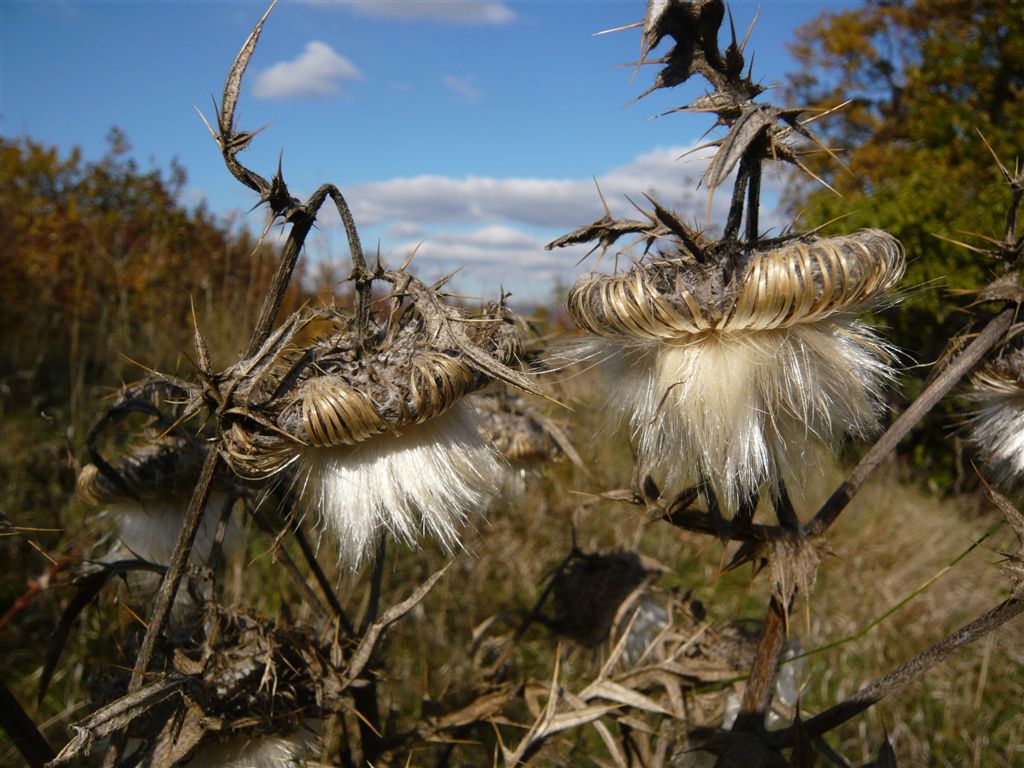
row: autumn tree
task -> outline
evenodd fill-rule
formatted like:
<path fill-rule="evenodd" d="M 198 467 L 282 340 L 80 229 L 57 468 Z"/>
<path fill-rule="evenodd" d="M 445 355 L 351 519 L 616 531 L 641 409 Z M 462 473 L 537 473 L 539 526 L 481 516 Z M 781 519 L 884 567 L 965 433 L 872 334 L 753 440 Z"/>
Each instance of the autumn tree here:
<path fill-rule="evenodd" d="M 788 86 L 793 102 L 840 108 L 819 125 L 842 164 L 820 151 L 807 161 L 838 194 L 819 185 L 799 181 L 789 200 L 793 214 L 802 211 L 806 225 L 817 225 L 841 217 L 828 231 L 836 233 L 877 226 L 896 235 L 909 254 L 904 300 L 884 313 L 894 342 L 909 355 L 904 391 L 913 396 L 928 372 L 913 363 L 930 363 L 941 355 L 948 339 L 963 331 L 964 316 L 956 309 L 970 300 L 956 292 L 980 288 L 989 282 L 997 266 L 949 240 L 973 241 L 969 233 L 1002 234 L 1008 198 L 991 151 L 1011 165 L 1024 151 L 1024 4 L 1018 0 L 867 0 L 861 8 L 825 12 L 799 29 L 792 50 L 801 67 Z M 940 482 L 953 476 L 955 454 L 949 450 L 949 429 L 960 421 L 957 405 L 946 404 L 917 430 L 910 456 Z"/>
<path fill-rule="evenodd" d="M 231 340 L 230 323 L 243 328 L 269 277 L 273 261 L 250 232 L 213 215 L 202 205 L 190 207 L 181 202 L 187 179 L 184 169 L 174 162 L 168 170 L 139 168 L 125 134 L 115 128 L 108 136 L 108 152 L 96 162 L 85 162 L 77 148 L 64 157 L 55 149 L 29 139 L 0 139 L 0 235 L 4 243 L 0 256 L 0 378 L 53 404 L 70 401 L 74 412 L 83 401 L 85 382 L 137 377 L 141 371 L 127 362 L 128 357 L 150 366 L 175 366 L 175 357 L 190 341 L 192 305 L 206 325 L 216 324 Z"/>
<path fill-rule="evenodd" d="M 944 288 L 969 289 L 983 286 L 994 267 L 965 249 L 940 238 L 969 239 L 964 232 L 1001 233 L 1007 204 L 1005 188 L 983 139 L 1008 163 L 1024 152 L 1024 4 L 1018 0 L 867 0 L 863 7 L 842 11 L 827 11 L 799 29 L 792 50 L 802 68 L 791 82 L 792 98 L 803 104 L 833 106 L 851 100 L 821 126 L 847 169 L 819 155 L 815 167 L 840 194 L 803 184 L 792 200 L 794 211 L 804 209 L 812 225 L 845 215 L 834 230 L 849 231 L 868 226 L 885 228 L 904 242 L 910 263 L 906 284 L 915 288 L 888 318 L 898 343 L 920 362 L 931 362 L 961 324 Z"/>

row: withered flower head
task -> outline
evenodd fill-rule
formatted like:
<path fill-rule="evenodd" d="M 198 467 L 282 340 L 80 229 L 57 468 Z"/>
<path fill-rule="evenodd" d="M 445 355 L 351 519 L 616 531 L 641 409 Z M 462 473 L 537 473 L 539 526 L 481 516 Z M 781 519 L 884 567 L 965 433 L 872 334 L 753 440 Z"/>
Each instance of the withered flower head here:
<path fill-rule="evenodd" d="M 205 455 L 205 449 L 194 441 L 164 435 L 127 452 L 112 465 L 102 467 L 93 463 L 84 465 L 77 476 L 76 489 L 79 497 L 88 504 L 107 510 L 116 520 L 120 542 L 131 555 L 159 565 L 168 565 Z M 230 498 L 225 489 L 219 488 L 212 493 L 203 515 L 191 556 L 196 563 L 206 564 L 213 548 L 221 515 Z M 222 543 L 226 551 L 233 549 L 241 539 L 239 529 L 230 520 Z"/>
<path fill-rule="evenodd" d="M 1007 489 L 1020 489 L 1024 484 L 1024 347 L 1019 343 L 983 366 L 971 379 L 967 397 L 973 411 L 969 424 L 970 439 L 992 472 L 992 479 Z"/>
<path fill-rule="evenodd" d="M 476 412 L 463 397 L 497 379 L 537 392 L 526 376 L 511 369 L 519 347 L 518 332 L 503 301 L 474 314 L 445 302 L 439 292 L 401 271 L 382 274 L 395 288 L 379 312 L 370 316 L 364 334 L 357 333 L 354 314 L 327 308 L 307 310 L 286 321 L 256 357 L 258 370 L 246 377 L 234 400 L 246 403 L 233 411 L 237 415 L 222 421 L 224 457 L 239 474 L 266 476 L 290 466 L 304 495 L 321 516 L 327 531 L 339 540 L 342 560 L 356 568 L 383 532 L 412 543 L 420 532 L 434 535 L 449 549 L 457 545 L 457 533 L 468 512 L 481 509 L 499 490 L 504 471 L 502 460 L 481 436 Z"/>
<path fill-rule="evenodd" d="M 779 480 L 796 489 L 818 449 L 834 449 L 845 434 L 861 438 L 877 426 L 880 388 L 891 375 L 889 348 L 852 316 L 877 302 L 902 276 L 905 262 L 900 244 L 884 231 L 865 230 L 846 237 L 797 239 L 779 247 L 748 253 L 743 267 L 731 269 L 719 259 L 696 259 L 682 248 L 675 257 L 660 256 L 617 275 L 591 273 L 578 281 L 568 297 L 568 309 L 575 322 L 597 337 L 581 342 L 573 357 L 593 361 L 612 376 L 608 403 L 629 423 L 645 468 L 663 471 L 669 483 L 709 484 L 724 510 L 734 511 L 766 483 L 776 487 Z"/>
<path fill-rule="evenodd" d="M 568 458 L 578 466 L 583 466 L 582 461 L 564 430 L 542 413 L 524 397 L 504 385 L 498 385 L 472 397 L 472 402 L 479 418 L 482 433 L 489 442 L 509 463 L 510 469 L 506 476 L 503 493 L 506 498 L 517 498 L 525 492 L 528 478 L 537 475 L 539 467 Z"/>

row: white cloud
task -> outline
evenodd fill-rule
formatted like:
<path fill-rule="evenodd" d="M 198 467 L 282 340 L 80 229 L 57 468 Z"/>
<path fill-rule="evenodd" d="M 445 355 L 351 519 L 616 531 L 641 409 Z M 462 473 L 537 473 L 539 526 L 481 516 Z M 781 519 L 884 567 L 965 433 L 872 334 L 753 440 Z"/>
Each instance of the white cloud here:
<path fill-rule="evenodd" d="M 507 23 L 515 19 L 515 14 L 506 3 L 495 0 L 313 0 L 318 5 L 338 5 L 350 7 L 357 14 L 405 21 L 420 20 L 470 25 L 481 24 L 489 24 L 493 25 Z"/>
<path fill-rule="evenodd" d="M 261 72 L 255 81 L 254 92 L 255 96 L 266 99 L 321 98 L 339 93 L 341 82 L 361 79 L 361 73 L 350 60 L 335 52 L 327 43 L 312 40 L 295 60 L 280 62 Z"/>
<path fill-rule="evenodd" d="M 391 242 L 396 240 L 413 239 L 421 239 L 427 234 L 427 230 L 422 222 L 404 221 L 396 221 L 387 227 L 384 233 L 385 238 Z"/>
<path fill-rule="evenodd" d="M 593 265 L 592 259 L 577 267 L 576 263 L 589 249 L 589 245 L 546 251 L 544 245 L 564 233 L 599 219 L 604 213 L 593 179 L 501 178 L 472 176 L 460 178 L 428 175 L 358 184 L 344 190 L 360 228 L 377 228 L 384 233 L 382 244 L 387 264 L 398 265 L 414 250 L 413 270 L 424 279 L 432 280 L 460 268 L 454 284 L 464 290 L 491 295 L 502 285 L 524 300 L 545 300 L 557 280 L 566 283 Z M 696 186 L 708 161 L 691 156 L 679 159 L 690 147 L 678 146 L 652 150 L 600 174 L 596 179 L 614 216 L 640 219 L 641 215 L 626 198 L 649 208 L 643 193 L 647 193 L 700 229 L 707 226 L 707 190 Z M 769 172 L 763 180 L 762 230 L 785 223 L 773 208 L 783 184 L 780 175 Z M 710 222 L 712 231 L 720 231 L 726 216 L 731 194 L 731 179 L 714 194 Z M 613 252 L 603 263 L 609 268 L 614 262 Z"/>
<path fill-rule="evenodd" d="M 594 179 L 501 178 L 470 176 L 459 178 L 423 175 L 355 185 L 346 193 L 358 222 L 368 226 L 396 220 L 434 225 L 461 223 L 511 222 L 558 231 L 565 231 L 595 220 L 603 214 Z M 662 204 L 673 207 L 687 221 L 706 222 L 707 190 L 696 186 L 707 162 L 703 160 L 679 160 L 689 147 L 657 148 L 638 156 L 628 163 L 608 170 L 597 177 L 597 183 L 613 212 L 620 216 L 634 217 L 638 215 L 625 197 L 644 205 L 643 193 L 654 195 Z M 730 186 L 727 182 L 714 194 L 711 222 L 722 223 L 728 205 Z M 773 174 L 768 174 L 763 183 L 763 195 L 768 198 L 777 193 L 780 183 Z M 765 218 L 765 226 L 777 222 Z"/>
<path fill-rule="evenodd" d="M 454 94 L 462 101 L 466 103 L 475 103 L 481 100 L 485 93 L 475 84 L 471 78 L 452 75 L 448 74 L 442 78 L 442 84 Z"/>
<path fill-rule="evenodd" d="M 549 252 L 544 247 L 549 238 L 531 235 L 513 227 L 498 225 L 490 225 L 468 231 L 441 231 L 425 239 L 398 243 L 389 249 L 388 263 L 398 264 L 415 250 L 411 269 L 424 280 L 435 280 L 450 272 L 459 272 L 452 283 L 455 287 L 491 297 L 496 296 L 499 286 L 511 291 L 517 298 L 529 300 L 546 299 L 556 282 L 569 282 L 574 274 L 586 270 L 588 265 L 574 266 L 587 249 L 582 246 Z"/>

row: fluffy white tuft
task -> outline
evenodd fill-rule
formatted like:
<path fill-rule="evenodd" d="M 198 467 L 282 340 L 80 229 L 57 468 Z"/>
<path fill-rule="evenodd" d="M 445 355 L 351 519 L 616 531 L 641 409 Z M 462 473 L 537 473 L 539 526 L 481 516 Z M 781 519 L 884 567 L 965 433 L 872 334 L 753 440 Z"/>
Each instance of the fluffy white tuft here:
<path fill-rule="evenodd" d="M 458 530 L 471 510 L 484 508 L 498 493 L 505 478 L 506 465 L 480 434 L 476 412 L 468 402 L 462 400 L 445 413 L 427 422 L 404 429 L 400 435 L 383 435 L 349 447 L 303 449 L 300 460 L 306 495 L 321 515 L 325 529 L 339 541 L 341 559 L 356 569 L 385 530 L 411 545 L 420 533 L 433 535 L 449 550 L 458 545 Z"/>
<path fill-rule="evenodd" d="M 1005 382 L 991 380 L 977 382 L 969 397 L 975 408 L 969 424 L 970 438 L 992 470 L 994 480 L 1005 488 L 1018 488 L 1024 484 L 1024 387 Z"/>
<path fill-rule="evenodd" d="M 817 464 L 823 450 L 835 450 L 845 434 L 862 438 L 877 428 L 882 387 L 892 377 L 890 350 L 865 327 L 854 321 L 833 318 L 774 330 L 707 332 L 670 342 L 598 338 L 583 341 L 573 357 L 592 360 L 611 376 L 610 404 L 622 421 L 629 421 L 642 465 L 664 476 L 668 484 L 694 485 L 708 481 L 724 511 L 734 513 L 742 501 L 753 496 L 766 483 L 774 488 L 781 479 L 792 492 L 800 493 L 809 468 Z"/>
<path fill-rule="evenodd" d="M 108 509 L 117 519 L 119 536 L 125 547 L 137 556 L 147 561 L 162 565 L 168 564 L 184 522 L 188 506 L 188 499 L 155 500 L 141 504 L 132 500 L 109 504 Z M 227 497 L 220 493 L 212 493 L 203 515 L 190 556 L 194 563 L 205 565 L 209 559 L 221 516 Z M 230 553 L 239 540 L 240 533 L 236 526 L 229 523 L 223 544 L 223 552 Z"/>

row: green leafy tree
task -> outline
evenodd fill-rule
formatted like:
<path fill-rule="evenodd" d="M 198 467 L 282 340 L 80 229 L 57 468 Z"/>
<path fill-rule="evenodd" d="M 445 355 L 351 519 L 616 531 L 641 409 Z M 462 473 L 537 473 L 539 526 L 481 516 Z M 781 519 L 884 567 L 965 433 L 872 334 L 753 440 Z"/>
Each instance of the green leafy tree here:
<path fill-rule="evenodd" d="M 799 29 L 792 50 L 802 67 L 791 83 L 791 97 L 799 103 L 828 106 L 850 103 L 824 121 L 823 129 L 849 171 L 822 156 L 813 158 L 817 169 L 840 194 L 802 184 L 792 200 L 794 211 L 804 209 L 811 225 L 846 215 L 834 228 L 845 231 L 874 225 L 888 230 L 904 242 L 910 262 L 906 283 L 912 291 L 888 317 L 898 343 L 920 362 L 932 361 L 961 323 L 945 289 L 974 289 L 986 283 L 994 266 L 936 235 L 963 240 L 965 231 L 1001 236 L 1007 202 L 1005 189 L 982 135 L 1000 157 L 1010 160 L 1024 151 L 1024 4 L 1018 0 L 868 0 L 863 7 L 841 12 L 827 11 Z"/>

